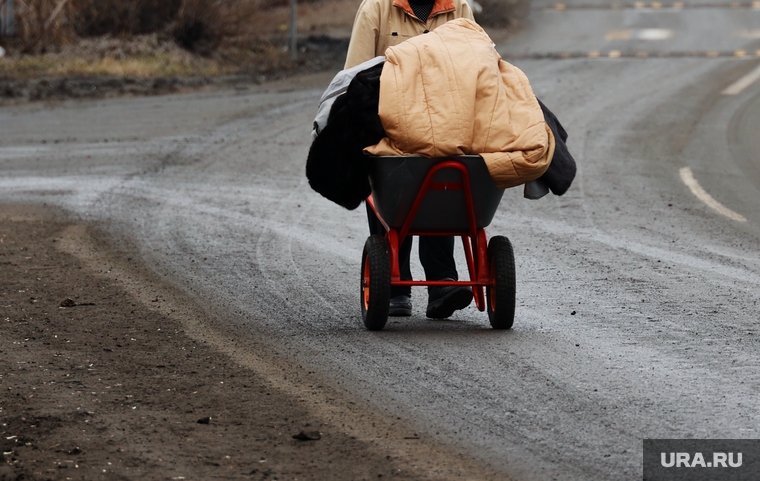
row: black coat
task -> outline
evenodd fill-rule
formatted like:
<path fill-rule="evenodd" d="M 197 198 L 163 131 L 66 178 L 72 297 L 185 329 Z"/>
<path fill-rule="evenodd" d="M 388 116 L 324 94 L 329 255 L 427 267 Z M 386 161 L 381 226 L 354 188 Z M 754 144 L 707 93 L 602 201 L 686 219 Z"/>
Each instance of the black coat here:
<path fill-rule="evenodd" d="M 570 153 L 565 143 L 568 137 L 567 133 L 555 115 L 539 100 L 538 101 L 540 106 L 544 114 L 545 120 L 555 136 L 555 151 L 550 164 L 546 172 L 539 178 L 546 184 L 553 194 L 560 196 L 564 194 L 569 188 L 576 174 L 577 167 L 574 159 Z"/>
<path fill-rule="evenodd" d="M 383 63 L 360 72 L 350 83 L 346 93 L 336 99 L 330 111 L 327 124 L 313 142 L 308 155 L 306 166 L 306 175 L 311 187 L 326 198 L 350 210 L 356 209 L 371 192 L 368 176 L 368 160 L 363 153 L 364 148 L 376 144 L 386 136 L 378 115 L 379 89 L 379 81 Z"/>

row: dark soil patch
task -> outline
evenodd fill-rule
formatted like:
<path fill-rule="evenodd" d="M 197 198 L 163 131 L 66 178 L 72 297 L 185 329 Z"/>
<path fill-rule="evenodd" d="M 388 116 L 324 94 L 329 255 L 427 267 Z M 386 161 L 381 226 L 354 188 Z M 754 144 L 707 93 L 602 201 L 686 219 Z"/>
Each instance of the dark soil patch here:
<path fill-rule="evenodd" d="M 434 461 L 431 469 L 447 469 L 445 474 L 430 476 L 419 470 L 429 459 L 415 459 L 411 445 L 402 458 L 384 442 L 369 442 L 346 434 L 339 426 L 350 421 L 317 419 L 306 407 L 311 401 L 280 392 L 270 382 L 205 342 L 186 335 L 184 324 L 136 299 L 108 277 L 96 276 L 76 258 L 56 248 L 69 223 L 47 214 L 44 220 L 16 208 L 0 207 L 0 466 L 0 480 L 237 479 L 269 480 L 286 479 L 462 479 L 462 473 Z M 142 286 L 150 292 L 154 307 L 167 302 L 155 284 Z M 429 453 L 444 453 L 434 447 Z"/>

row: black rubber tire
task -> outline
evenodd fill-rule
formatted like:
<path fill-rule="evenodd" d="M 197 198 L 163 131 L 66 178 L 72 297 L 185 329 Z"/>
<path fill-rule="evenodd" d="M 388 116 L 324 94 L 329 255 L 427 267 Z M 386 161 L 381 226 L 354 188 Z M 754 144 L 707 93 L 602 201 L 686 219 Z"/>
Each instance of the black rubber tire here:
<path fill-rule="evenodd" d="M 495 279 L 495 286 L 486 288 L 488 315 L 491 326 L 495 329 L 510 329 L 514 322 L 516 299 L 516 281 L 514 255 L 512 246 L 508 238 L 501 236 L 494 236 L 488 243 L 489 266 L 491 274 Z"/>
<path fill-rule="evenodd" d="M 382 235 L 371 235 L 365 243 L 362 258 L 362 264 L 360 298 L 363 322 L 368 330 L 373 331 L 382 330 L 387 323 L 389 312 L 391 285 L 390 280 L 390 261 L 389 246 L 387 240 Z"/>

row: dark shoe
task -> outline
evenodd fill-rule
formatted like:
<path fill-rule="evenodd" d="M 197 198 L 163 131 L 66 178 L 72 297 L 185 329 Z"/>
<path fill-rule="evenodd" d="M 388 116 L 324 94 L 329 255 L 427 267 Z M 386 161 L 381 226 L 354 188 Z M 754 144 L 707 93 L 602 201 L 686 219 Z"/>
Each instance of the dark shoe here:
<path fill-rule="evenodd" d="M 463 309 L 470 305 L 473 299 L 472 291 L 469 287 L 459 286 L 431 286 L 429 289 L 429 301 L 427 307 L 426 314 L 428 318 L 441 319 L 448 318 L 457 310 Z"/>
<path fill-rule="evenodd" d="M 411 297 L 408 295 L 399 295 L 394 297 L 390 299 L 389 316 L 395 316 L 399 317 L 404 316 L 411 316 L 412 312 L 412 306 Z"/>

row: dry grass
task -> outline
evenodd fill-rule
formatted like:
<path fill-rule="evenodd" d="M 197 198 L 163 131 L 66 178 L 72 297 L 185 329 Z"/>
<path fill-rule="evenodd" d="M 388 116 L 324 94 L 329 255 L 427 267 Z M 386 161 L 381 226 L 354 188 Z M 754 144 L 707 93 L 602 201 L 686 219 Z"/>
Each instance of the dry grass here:
<path fill-rule="evenodd" d="M 300 63 L 291 61 L 289 53 L 278 46 L 266 41 L 247 41 L 242 46 L 231 43 L 223 45 L 209 55 L 203 56 L 179 47 L 171 38 L 157 34 L 126 37 L 114 37 L 106 36 L 80 39 L 76 42 L 62 46 L 54 51 L 36 55 L 11 55 L 0 58 L 0 79 L 30 79 L 39 77 L 99 75 L 141 77 L 172 76 L 210 76 L 242 73 L 251 74 L 268 74 L 272 72 L 296 69 Z"/>
<path fill-rule="evenodd" d="M 250 35 L 248 27 L 263 0 L 16 0 L 17 36 L 5 45 L 9 54 L 0 60 L 0 77 L 22 79 L 43 76 L 90 75 L 164 76 L 215 75 L 233 73 L 257 64 L 256 58 L 272 66 L 279 65 L 284 54 L 278 46 Z"/>
<path fill-rule="evenodd" d="M 235 67 L 216 59 L 199 56 L 183 50 L 172 41 L 161 41 L 156 34 L 121 39 L 106 37 L 83 39 L 76 43 L 63 46 L 58 51 L 35 55 L 17 55 L 0 58 L 0 77 L 6 78 L 23 79 L 38 77 L 82 75 L 134 76 L 138 77 L 161 76 L 217 75 L 235 72 Z"/>
<path fill-rule="evenodd" d="M 231 72 L 233 69 L 225 69 L 215 62 L 203 59 L 191 62 L 179 62 L 168 56 L 158 55 L 118 60 L 111 58 L 106 58 L 93 61 L 77 58 L 70 58 L 62 60 L 49 55 L 27 56 L 17 59 L 0 61 L 0 77 L 18 79 L 28 79 L 40 77 L 97 75 L 114 76 L 146 77 L 165 76 L 213 76 Z"/>

